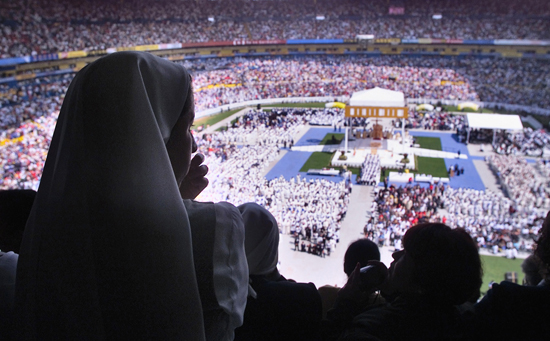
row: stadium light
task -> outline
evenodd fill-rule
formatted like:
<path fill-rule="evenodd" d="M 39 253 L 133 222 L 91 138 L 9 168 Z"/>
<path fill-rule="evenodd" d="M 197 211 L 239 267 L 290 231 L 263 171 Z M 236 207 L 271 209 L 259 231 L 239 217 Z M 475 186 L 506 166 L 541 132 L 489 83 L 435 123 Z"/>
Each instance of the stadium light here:
<path fill-rule="evenodd" d="M 434 14 L 432 17 L 432 19 L 438 20 L 442 19 L 442 14 Z"/>
<path fill-rule="evenodd" d="M 317 15 L 316 18 L 316 20 L 325 20 L 325 16 L 323 15 Z"/>

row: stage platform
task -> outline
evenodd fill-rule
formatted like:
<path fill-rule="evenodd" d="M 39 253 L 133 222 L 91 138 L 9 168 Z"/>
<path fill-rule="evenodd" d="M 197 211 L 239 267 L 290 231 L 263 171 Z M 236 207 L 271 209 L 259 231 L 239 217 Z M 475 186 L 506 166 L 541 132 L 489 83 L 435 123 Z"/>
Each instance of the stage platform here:
<path fill-rule="evenodd" d="M 345 166 L 349 167 L 360 168 L 362 164 L 365 160 L 368 154 L 374 154 L 380 156 L 381 167 L 391 168 L 392 169 L 400 168 L 404 165 L 400 162 L 403 158 L 403 154 L 388 150 L 384 150 L 377 148 L 372 148 L 359 149 L 348 149 L 347 155 L 347 160 L 338 160 L 342 152 L 336 152 L 331 162 L 331 166 L 336 167 L 340 167 Z M 409 162 L 405 167 L 409 169 L 415 169 L 415 164 L 414 157 L 409 153 Z"/>

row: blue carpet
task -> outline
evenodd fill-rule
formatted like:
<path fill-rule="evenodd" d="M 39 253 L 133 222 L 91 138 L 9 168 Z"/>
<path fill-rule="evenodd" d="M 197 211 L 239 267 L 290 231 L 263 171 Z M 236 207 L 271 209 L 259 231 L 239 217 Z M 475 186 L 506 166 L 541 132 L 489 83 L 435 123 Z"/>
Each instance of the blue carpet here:
<path fill-rule="evenodd" d="M 461 168 L 464 168 L 464 173 L 459 176 L 455 175 L 454 177 L 450 178 L 450 186 L 453 188 L 469 188 L 477 190 L 485 190 L 485 187 L 476 169 L 472 159 L 444 159 L 447 169 L 452 165 L 457 165 Z"/>
<path fill-rule="evenodd" d="M 469 154 L 466 144 L 458 142 L 458 136 L 454 133 L 431 132 L 423 131 L 409 131 L 409 134 L 413 136 L 430 137 L 439 137 L 441 141 L 442 150 L 444 151 L 457 153 L 460 149 L 461 154 L 465 154 L 469 156 Z"/>
<path fill-rule="evenodd" d="M 300 146 L 319 145 L 322 140 L 327 134 L 332 133 L 336 133 L 333 128 L 324 128 L 310 127 L 306 134 L 302 136 L 299 141 L 295 143 L 295 146 Z M 339 133 L 344 133 L 344 129 Z"/>
<path fill-rule="evenodd" d="M 266 180 L 271 180 L 278 177 L 282 175 L 287 181 L 294 177 L 299 173 L 302 166 L 308 159 L 311 156 L 312 152 L 289 151 L 284 155 L 282 159 L 278 161 L 276 165 L 270 170 L 266 176 Z"/>

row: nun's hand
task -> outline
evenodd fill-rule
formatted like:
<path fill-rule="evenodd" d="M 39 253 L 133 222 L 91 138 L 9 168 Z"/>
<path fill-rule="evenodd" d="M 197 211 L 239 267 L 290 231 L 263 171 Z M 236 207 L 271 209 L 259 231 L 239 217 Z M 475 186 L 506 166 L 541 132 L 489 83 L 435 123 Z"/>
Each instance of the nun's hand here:
<path fill-rule="evenodd" d="M 198 153 L 191 159 L 189 171 L 186 176 L 183 180 L 180 186 L 180 192 L 182 199 L 195 199 L 208 185 L 209 181 L 205 177 L 208 172 L 208 167 L 202 164 L 205 158 L 203 154 Z"/>

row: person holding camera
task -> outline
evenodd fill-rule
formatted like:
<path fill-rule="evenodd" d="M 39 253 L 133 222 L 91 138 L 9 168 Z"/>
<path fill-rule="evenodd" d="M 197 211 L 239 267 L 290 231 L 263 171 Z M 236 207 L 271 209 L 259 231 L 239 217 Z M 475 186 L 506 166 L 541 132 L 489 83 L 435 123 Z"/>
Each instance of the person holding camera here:
<path fill-rule="evenodd" d="M 482 268 L 476 244 L 464 229 L 453 229 L 441 223 L 425 223 L 411 227 L 403 237 L 403 249 L 392 254 L 394 259 L 388 271 L 381 262 L 372 261 L 368 263 L 373 268 L 363 269 L 357 265 L 345 286 L 340 291 L 337 304 L 328 316 L 333 320 L 338 319 L 344 322 L 344 331 L 338 336 L 340 340 L 428 340 L 464 339 L 466 331 L 464 320 L 456 306 L 478 298 L 482 278 Z M 368 308 L 354 316 L 354 309 L 362 292 L 377 290 L 381 291 L 387 301 L 384 305 Z"/>

